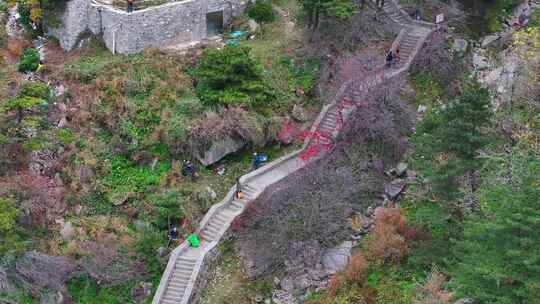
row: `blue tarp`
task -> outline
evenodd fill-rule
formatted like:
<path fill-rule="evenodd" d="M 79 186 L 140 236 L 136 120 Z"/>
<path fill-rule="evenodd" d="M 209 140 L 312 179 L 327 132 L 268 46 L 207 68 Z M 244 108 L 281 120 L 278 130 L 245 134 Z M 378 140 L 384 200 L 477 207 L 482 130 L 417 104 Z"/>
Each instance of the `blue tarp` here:
<path fill-rule="evenodd" d="M 231 46 L 237 46 L 241 43 L 240 42 L 238 39 L 230 39 L 225 41 L 225 44 Z"/>
<path fill-rule="evenodd" d="M 234 38 L 239 38 L 244 36 L 248 33 L 244 31 L 235 31 L 231 33 L 231 37 Z"/>

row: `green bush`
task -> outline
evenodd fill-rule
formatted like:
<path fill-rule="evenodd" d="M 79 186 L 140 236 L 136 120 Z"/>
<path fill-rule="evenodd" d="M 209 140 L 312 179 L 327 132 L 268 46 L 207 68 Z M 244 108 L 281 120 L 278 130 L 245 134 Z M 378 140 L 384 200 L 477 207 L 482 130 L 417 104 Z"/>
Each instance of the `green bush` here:
<path fill-rule="evenodd" d="M 31 10 L 30 5 L 22 1 L 18 1 L 18 4 L 17 11 L 20 15 L 19 22 L 24 28 L 29 35 L 33 38 L 37 37 L 38 35 L 38 31 L 34 28 L 33 23 L 31 19 Z"/>
<path fill-rule="evenodd" d="M 202 102 L 209 106 L 222 105 L 249 105 L 253 106 L 270 101 L 274 98 L 269 92 L 265 84 L 262 80 L 262 70 L 258 62 L 250 56 L 251 48 L 243 46 L 226 46 L 223 50 L 213 49 L 209 49 L 205 51 L 197 67 L 193 72 L 194 76 L 198 79 L 197 93 Z"/>
<path fill-rule="evenodd" d="M 23 244 L 21 239 L 17 232 L 18 228 L 17 224 L 17 220 L 19 212 L 15 204 L 16 203 L 14 199 L 10 197 L 0 197 L 0 239 L 2 240 L 0 243 L 0 253 L 4 253 L 7 251 L 11 251 L 21 249 Z"/>
<path fill-rule="evenodd" d="M 6 23 L 6 18 L 1 16 L 0 17 L 0 48 L 4 48 L 6 47 L 8 38 L 7 35 L 5 23 Z M 0 12 L 2 12 L 2 3 L 0 3 Z"/>
<path fill-rule="evenodd" d="M 184 197 L 179 193 L 175 191 L 170 191 L 165 193 L 155 194 L 148 199 L 153 202 L 157 216 L 157 217 L 153 222 L 157 227 L 162 228 L 167 228 L 169 219 L 178 221 L 184 217 L 184 213 L 185 204 Z"/>
<path fill-rule="evenodd" d="M 151 281 L 155 283 L 156 287 L 159 283 L 159 281 L 162 274 L 163 268 L 157 255 L 156 256 L 157 249 L 164 246 L 166 241 L 165 234 L 151 226 L 144 228 L 137 231 L 137 241 L 135 245 L 135 250 L 138 255 L 144 257 L 146 269 L 151 276 Z"/>
<path fill-rule="evenodd" d="M 257 0 L 254 4 L 250 5 L 247 9 L 247 15 L 254 20 L 259 23 L 264 23 L 271 22 L 275 21 L 276 17 L 270 1 L 264 0 Z"/>
<path fill-rule="evenodd" d="M 21 96 L 26 96 L 38 98 L 45 100 L 48 100 L 50 96 L 51 92 L 51 91 L 47 84 L 41 82 L 27 81 L 29 82 L 24 82 L 21 86 L 21 88 L 19 94 Z"/>
<path fill-rule="evenodd" d="M 82 304 L 116 304 L 133 303 L 130 291 L 131 283 L 125 283 L 119 286 L 111 287 L 102 287 L 93 279 L 86 277 L 81 277 L 83 278 L 71 279 L 68 283 L 68 290 L 75 303 Z"/>
<path fill-rule="evenodd" d="M 532 27 L 540 27 L 540 8 L 538 8 L 531 14 L 529 26 Z"/>
<path fill-rule="evenodd" d="M 20 63 L 19 61 L 18 69 L 20 72 L 35 71 L 36 71 L 39 65 L 40 61 L 39 53 L 37 49 L 32 48 L 28 48 L 23 51 L 23 52 L 20 58 Z"/>
<path fill-rule="evenodd" d="M 71 129 L 63 128 L 57 131 L 59 132 L 57 134 L 58 140 L 61 144 L 66 145 L 73 143 L 76 139 L 75 135 Z"/>
<path fill-rule="evenodd" d="M 111 68 L 116 61 L 117 57 L 112 57 L 109 55 L 100 53 L 90 56 L 85 56 L 74 62 L 67 65 L 64 72 L 68 78 L 78 80 L 85 83 L 89 83 L 101 76 L 107 68 Z"/>
<path fill-rule="evenodd" d="M 116 156 L 111 162 L 111 168 L 109 174 L 104 178 L 103 183 L 109 191 L 109 201 L 114 202 L 122 198 L 129 193 L 142 193 L 148 190 L 149 187 L 158 185 L 162 175 L 171 169 L 170 163 L 165 163 L 161 162 L 156 165 L 153 171 L 149 166 L 140 166 L 134 163 L 122 156 Z"/>

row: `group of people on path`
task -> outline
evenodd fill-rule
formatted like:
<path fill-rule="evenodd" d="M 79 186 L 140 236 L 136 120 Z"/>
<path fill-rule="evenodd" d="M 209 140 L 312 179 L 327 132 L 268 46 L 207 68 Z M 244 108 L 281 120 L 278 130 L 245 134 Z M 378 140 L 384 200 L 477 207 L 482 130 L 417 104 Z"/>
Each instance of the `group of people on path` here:
<path fill-rule="evenodd" d="M 401 57 L 400 50 L 398 46 L 395 50 L 390 49 L 386 51 L 386 67 L 389 68 L 396 66 L 400 63 Z"/>
<path fill-rule="evenodd" d="M 134 4 L 135 0 L 127 0 L 127 11 L 128 13 L 132 13 L 134 10 Z"/>

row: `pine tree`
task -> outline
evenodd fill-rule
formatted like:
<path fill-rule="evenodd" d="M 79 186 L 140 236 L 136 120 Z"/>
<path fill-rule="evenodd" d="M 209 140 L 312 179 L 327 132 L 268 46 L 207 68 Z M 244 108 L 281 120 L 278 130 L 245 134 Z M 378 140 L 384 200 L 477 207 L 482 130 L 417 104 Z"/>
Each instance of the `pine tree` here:
<path fill-rule="evenodd" d="M 318 28 L 320 20 L 320 16 L 323 15 L 334 17 L 340 19 L 346 19 L 350 17 L 356 13 L 357 7 L 355 1 L 349 0 L 299 0 L 301 5 L 306 14 L 308 21 L 308 26 L 314 30 Z"/>
<path fill-rule="evenodd" d="M 532 159 L 521 154 L 515 162 L 516 166 L 514 183 L 509 183 L 498 179 L 491 183 L 485 183 L 481 190 L 481 198 L 484 214 L 475 216 L 466 221 L 463 240 L 456 242 L 455 256 L 460 261 L 454 272 L 454 277 L 459 295 L 471 297 L 479 303 L 540 303 L 540 232 L 540 189 L 539 185 L 540 167 L 540 161 L 537 157 Z"/>
<path fill-rule="evenodd" d="M 461 176 L 468 174 L 472 193 L 476 190 L 475 172 L 482 166 L 482 160 L 477 157 L 479 151 L 491 142 L 490 129 L 492 113 L 489 107 L 489 91 L 481 85 L 474 79 L 466 84 L 462 94 L 457 98 L 445 106 L 428 114 L 419 125 L 414 141 L 416 147 L 415 158 L 424 172 L 434 183 L 436 193 L 447 198 L 452 198 L 458 193 L 459 187 L 458 181 Z"/>

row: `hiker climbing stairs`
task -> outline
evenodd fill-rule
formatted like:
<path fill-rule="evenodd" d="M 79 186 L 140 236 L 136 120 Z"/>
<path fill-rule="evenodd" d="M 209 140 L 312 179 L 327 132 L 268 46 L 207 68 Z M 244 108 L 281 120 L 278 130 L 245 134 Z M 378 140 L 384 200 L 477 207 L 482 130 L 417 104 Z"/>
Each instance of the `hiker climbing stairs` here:
<path fill-rule="evenodd" d="M 397 3 L 391 0 L 386 0 L 384 5 L 383 10 L 392 20 L 401 25 L 402 29 L 392 47 L 400 47 L 401 58 L 400 63 L 390 68 L 382 66 L 372 71 L 366 75 L 365 70 L 343 84 L 334 101 L 330 104 L 324 107 L 307 135 L 302 149 L 276 160 L 240 178 L 243 197 L 239 198 L 235 195 L 236 186 L 231 189 L 224 200 L 210 209 L 202 220 L 196 233 L 202 240 L 200 246 L 195 248 L 184 242 L 171 253 L 168 264 L 152 303 L 157 304 L 187 304 L 191 302 L 198 275 L 207 253 L 217 245 L 236 217 L 244 211 L 248 203 L 256 199 L 266 188 L 302 168 L 308 163 L 323 156 L 322 151 L 331 149 L 349 114 L 356 108 L 361 107 L 369 91 L 391 78 L 396 77 L 407 70 L 429 34 L 434 30 L 434 26 L 426 23 L 413 20 L 401 10 Z"/>

